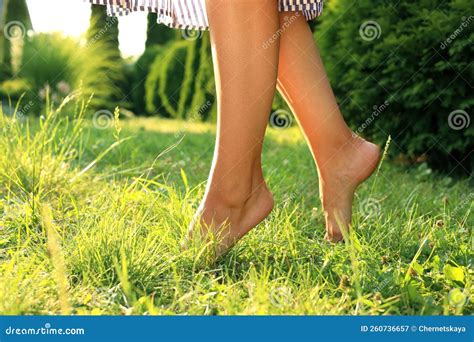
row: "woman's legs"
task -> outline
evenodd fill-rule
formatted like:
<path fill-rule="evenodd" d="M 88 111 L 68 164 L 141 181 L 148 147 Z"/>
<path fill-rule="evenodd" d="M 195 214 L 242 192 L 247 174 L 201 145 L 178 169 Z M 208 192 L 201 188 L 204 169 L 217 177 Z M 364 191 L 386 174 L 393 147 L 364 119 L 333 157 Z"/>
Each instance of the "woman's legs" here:
<path fill-rule="evenodd" d="M 327 240 L 338 241 L 343 238 L 341 229 L 347 228 L 351 221 L 352 202 L 355 189 L 362 182 L 372 174 L 379 160 L 379 148 L 375 145 L 367 142 L 353 134 L 343 119 L 325 72 L 323 64 L 308 24 L 302 14 L 295 12 L 288 12 L 280 14 L 281 33 L 278 78 L 278 89 L 287 101 L 303 130 L 318 168 L 321 201 L 323 205 L 326 219 Z"/>
<path fill-rule="evenodd" d="M 273 199 L 264 182 L 260 164 L 262 145 L 272 101 L 275 93 L 278 65 L 279 44 L 276 42 L 267 48 L 263 49 L 263 43 L 271 37 L 279 27 L 279 20 L 276 0 L 243 1 L 229 0 L 207 0 L 206 4 L 209 19 L 217 93 L 218 109 L 217 137 L 214 157 L 205 195 L 191 228 L 191 233 L 195 233 L 195 223 L 200 221 L 204 235 L 211 231 L 219 238 L 218 255 L 224 251 L 264 219 L 273 208 Z"/>

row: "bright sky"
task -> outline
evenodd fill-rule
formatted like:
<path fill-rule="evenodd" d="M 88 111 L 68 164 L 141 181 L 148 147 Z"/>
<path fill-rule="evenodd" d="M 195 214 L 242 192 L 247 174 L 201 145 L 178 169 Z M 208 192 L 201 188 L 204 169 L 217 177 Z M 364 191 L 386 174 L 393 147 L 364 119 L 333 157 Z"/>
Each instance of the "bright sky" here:
<path fill-rule="evenodd" d="M 43 32 L 60 31 L 67 35 L 79 36 L 85 32 L 89 24 L 90 9 L 90 5 L 82 0 L 27 0 L 34 30 L 38 32 Z M 146 13 L 135 13 L 128 16 L 122 17 L 119 20 L 120 38 L 120 48 L 124 57 L 140 55 L 143 51 L 146 38 Z"/>

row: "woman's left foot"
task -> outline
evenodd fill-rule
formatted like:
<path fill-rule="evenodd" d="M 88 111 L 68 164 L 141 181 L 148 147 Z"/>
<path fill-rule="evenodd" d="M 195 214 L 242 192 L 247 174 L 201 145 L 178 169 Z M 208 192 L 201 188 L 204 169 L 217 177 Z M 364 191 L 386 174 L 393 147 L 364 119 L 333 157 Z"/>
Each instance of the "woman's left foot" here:
<path fill-rule="evenodd" d="M 348 142 L 341 148 L 333 153 L 333 156 L 327 159 L 323 165 L 319 165 L 320 177 L 320 193 L 324 211 L 326 224 L 326 240 L 333 242 L 337 242 L 343 240 L 344 236 L 343 230 L 347 232 L 351 222 L 352 212 L 352 205 L 355 189 L 375 171 L 380 159 L 380 148 L 376 145 L 366 141 L 357 136 L 352 136 Z"/>

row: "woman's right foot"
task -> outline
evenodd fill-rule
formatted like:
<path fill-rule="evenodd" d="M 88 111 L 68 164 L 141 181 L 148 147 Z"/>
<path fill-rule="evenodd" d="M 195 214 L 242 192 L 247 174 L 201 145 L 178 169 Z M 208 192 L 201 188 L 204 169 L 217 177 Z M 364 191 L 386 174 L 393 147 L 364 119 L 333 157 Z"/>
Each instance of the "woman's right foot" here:
<path fill-rule="evenodd" d="M 262 181 L 252 189 L 252 191 L 244 201 L 240 201 L 232 199 L 232 193 L 208 192 L 198 209 L 188 231 L 188 235 L 186 239 L 185 245 L 188 245 L 189 240 L 194 239 L 197 235 L 200 241 L 213 241 L 215 256 L 220 256 L 230 249 L 233 245 L 268 216 L 272 210 L 274 205 L 273 197 L 262 178 Z"/>
<path fill-rule="evenodd" d="M 319 164 L 320 178 L 320 194 L 325 216 L 326 226 L 326 240 L 333 242 L 337 242 L 343 240 L 344 236 L 343 230 L 347 232 L 351 222 L 352 212 L 352 204 L 354 195 L 356 188 L 374 172 L 380 160 L 380 148 L 376 145 L 366 141 L 357 136 L 353 135 L 347 143 L 323 163 Z"/>

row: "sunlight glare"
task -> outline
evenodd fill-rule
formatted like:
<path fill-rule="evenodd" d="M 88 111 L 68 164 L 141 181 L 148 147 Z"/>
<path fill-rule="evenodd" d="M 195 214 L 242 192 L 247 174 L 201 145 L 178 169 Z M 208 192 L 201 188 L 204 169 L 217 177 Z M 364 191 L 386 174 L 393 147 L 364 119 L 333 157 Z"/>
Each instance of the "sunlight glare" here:
<path fill-rule="evenodd" d="M 27 0 L 33 27 L 36 32 L 61 32 L 67 35 L 78 37 L 82 35 L 86 31 L 89 24 L 90 10 L 90 5 L 82 0 Z M 119 38 L 121 51 L 124 57 L 137 56 L 143 52 L 146 38 L 146 13 L 136 13 L 119 19 L 119 24 L 120 34 Z"/>

